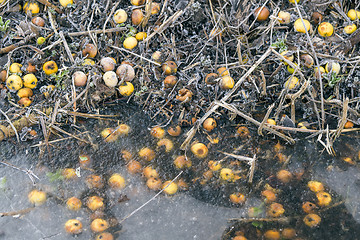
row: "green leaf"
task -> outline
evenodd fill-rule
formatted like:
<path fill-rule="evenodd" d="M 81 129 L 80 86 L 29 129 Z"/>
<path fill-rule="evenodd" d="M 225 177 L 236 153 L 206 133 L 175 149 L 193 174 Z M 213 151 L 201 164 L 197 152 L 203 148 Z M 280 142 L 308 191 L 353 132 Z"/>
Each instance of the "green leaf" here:
<path fill-rule="evenodd" d="M 63 180 L 64 178 L 62 174 L 62 171 L 61 170 L 57 170 L 57 171 L 53 173 L 51 172 L 46 173 L 46 176 L 49 178 L 50 182 L 54 182 L 56 181 Z"/>
<path fill-rule="evenodd" d="M 3 177 L 1 178 L 0 179 L 0 188 L 1 190 L 5 190 L 6 186 L 7 179 L 5 178 L 7 177 Z"/>
<path fill-rule="evenodd" d="M 5 32 L 6 32 L 9 27 L 10 21 L 10 19 L 8 19 L 4 24 L 3 19 L 0 15 L 0 31 Z"/>
<path fill-rule="evenodd" d="M 255 221 L 251 223 L 253 224 L 252 225 L 257 228 L 261 228 L 259 229 L 263 228 L 263 223 L 261 222 Z"/>
<path fill-rule="evenodd" d="M 263 209 L 259 207 L 255 207 L 253 208 L 254 212 L 255 217 L 256 216 L 260 215 L 263 211 Z"/>
<path fill-rule="evenodd" d="M 287 50 L 286 40 L 284 39 L 277 39 L 277 41 L 270 45 L 275 48 L 279 48 L 279 52 L 282 52 Z"/>

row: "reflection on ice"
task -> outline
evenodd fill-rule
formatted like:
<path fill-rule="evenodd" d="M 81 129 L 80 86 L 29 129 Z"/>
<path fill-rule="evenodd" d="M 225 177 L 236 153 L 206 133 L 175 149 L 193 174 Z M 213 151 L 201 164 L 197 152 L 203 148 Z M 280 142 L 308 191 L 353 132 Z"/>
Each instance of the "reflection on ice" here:
<path fill-rule="evenodd" d="M 322 178 L 325 183 L 334 191 L 338 194 L 342 196 L 345 201 L 345 204 L 350 214 L 352 214 L 355 220 L 360 223 L 360 200 L 359 202 L 360 196 L 360 170 L 354 167 L 351 167 L 344 171 L 337 168 L 333 168 L 325 173 L 322 167 L 318 169 L 314 175 L 319 175 L 319 179 Z"/>

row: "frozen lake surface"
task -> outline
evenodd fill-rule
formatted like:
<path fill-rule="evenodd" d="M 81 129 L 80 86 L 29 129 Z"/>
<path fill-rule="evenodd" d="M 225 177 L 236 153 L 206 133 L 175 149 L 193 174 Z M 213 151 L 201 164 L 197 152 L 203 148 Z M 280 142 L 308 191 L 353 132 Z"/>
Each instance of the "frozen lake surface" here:
<path fill-rule="evenodd" d="M 236 218 L 243 216 L 243 209 L 219 207 L 198 201 L 186 193 L 179 193 L 174 196 L 160 195 L 132 216 L 123 222 L 123 228 L 120 234 L 120 239 L 176 239 L 219 239 L 227 226 L 227 219 Z M 85 208 L 73 213 L 50 196 L 46 203 L 21 216 L 12 217 L 8 216 L 0 218 L 0 239 L 14 240 L 57 239 L 72 239 L 71 235 L 66 234 L 62 227 L 69 218 L 77 218 L 82 221 L 85 231 L 75 239 L 87 239 L 91 238 L 89 214 Z M 31 207 L 26 195 L 33 189 L 31 180 L 25 173 L 11 168 L 0 166 L 0 176 L 5 179 L 0 194 L 0 212 L 16 211 Z M 128 185 L 120 194 L 125 194 L 131 200 L 119 203 L 112 207 L 113 214 L 120 220 L 154 196 L 154 192 L 148 190 L 139 177 L 131 176 L 119 167 L 119 171 L 126 177 Z M 71 193 L 75 195 L 79 194 L 85 186 L 79 180 L 73 183 L 60 186 L 68 190 L 67 194 Z M 26 157 L 19 157 L 8 160 L 14 164 L 26 168 L 31 167 L 26 161 Z M 56 192 L 56 184 L 48 182 L 46 175 L 37 174 L 40 178 L 38 185 L 48 184 L 52 191 Z M 115 198 L 119 193 L 108 189 L 109 196 Z"/>

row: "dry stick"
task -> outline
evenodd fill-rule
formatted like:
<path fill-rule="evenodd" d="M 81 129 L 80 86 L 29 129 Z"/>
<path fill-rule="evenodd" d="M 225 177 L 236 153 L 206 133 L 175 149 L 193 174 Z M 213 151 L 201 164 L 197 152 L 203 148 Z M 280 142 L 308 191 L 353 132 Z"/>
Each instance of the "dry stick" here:
<path fill-rule="evenodd" d="M 60 128 L 54 125 L 50 125 L 49 127 L 54 128 L 54 129 L 63 133 L 76 139 L 90 145 L 94 145 L 93 144 L 87 141 L 72 134 L 67 132 Z"/>
<path fill-rule="evenodd" d="M 243 156 L 230 153 L 223 152 L 221 151 L 217 151 L 224 154 L 226 155 L 226 156 L 235 158 L 240 161 L 246 161 L 249 166 L 250 164 L 249 179 L 249 183 L 252 183 L 253 178 L 255 169 L 256 155 L 253 156 L 253 158 Z"/>
<path fill-rule="evenodd" d="M 127 29 L 124 27 L 115 27 L 117 28 L 112 28 L 104 30 L 94 30 L 86 31 L 76 32 L 68 33 L 69 36 L 74 37 L 72 36 L 77 36 L 86 35 L 90 33 L 96 34 L 107 33 L 117 32 L 121 31 L 125 31 Z"/>
<path fill-rule="evenodd" d="M 10 0 L 5 0 L 4 2 L 0 3 L 0 9 L 9 3 Z M 20 9 L 16 10 L 19 11 L 19 10 Z M 21 9 L 21 6 L 20 7 Z M 6 11 L 5 10 L 5 12 L 6 12 Z"/>
<path fill-rule="evenodd" d="M 96 47 L 98 49 L 97 43 L 96 42 L 93 36 L 90 31 L 90 26 L 93 20 L 93 16 L 94 16 L 95 9 L 93 9 L 91 16 L 90 21 L 87 28 L 88 33 L 93 42 L 93 43 Z M 95 0 L 94 0 L 94 4 L 95 2 Z"/>
<path fill-rule="evenodd" d="M 110 46 L 113 48 L 120 51 L 124 51 L 125 52 L 133 55 L 138 57 L 151 63 L 157 66 L 161 66 L 162 65 L 158 63 L 146 58 L 142 56 L 127 50 L 128 49 L 121 48 L 114 46 Z"/>
<path fill-rule="evenodd" d="M 237 90 L 240 86 L 247 78 L 265 59 L 265 58 L 269 56 L 272 50 L 272 47 L 269 47 L 267 51 L 261 56 L 255 64 L 251 66 L 251 67 L 237 82 L 234 86 L 221 100 L 221 101 L 225 102 L 231 97 L 233 93 L 237 91 Z M 210 110 L 208 110 L 202 118 L 196 121 L 197 124 L 190 129 L 187 133 L 187 137 L 180 147 L 180 149 L 184 150 L 187 146 L 196 133 L 198 126 L 207 118 L 214 112 L 216 111 L 219 106 L 218 104 L 214 104 L 214 102 L 210 105 L 212 106 Z"/>
<path fill-rule="evenodd" d="M 147 0 L 145 6 L 145 16 L 144 16 L 142 21 L 141 24 L 143 28 L 146 26 L 151 16 L 152 2 L 152 0 Z"/>
<path fill-rule="evenodd" d="M 241 112 L 233 106 L 229 104 L 222 101 L 220 102 L 216 101 L 215 104 L 222 107 L 227 109 L 237 114 L 246 120 L 254 124 L 259 126 L 261 124 L 258 121 Z M 266 125 L 262 128 L 276 135 L 293 144 L 295 143 L 295 141 L 294 139 L 283 134 L 277 131 L 273 128 Z"/>
<path fill-rule="evenodd" d="M 346 81 L 350 80 L 350 78 L 353 74 L 359 63 L 359 62 L 358 60 L 355 64 L 355 65 L 350 71 L 347 77 L 344 82 L 348 82 Z"/>
<path fill-rule="evenodd" d="M 49 154 L 49 156 L 48 154 L 49 158 L 51 158 L 51 154 L 48 141 L 49 137 L 46 126 L 45 127 L 45 122 L 43 117 L 41 115 L 40 117 L 40 123 L 42 130 L 46 146 L 46 148 Z"/>
<path fill-rule="evenodd" d="M 258 135 L 263 136 L 262 131 L 263 127 L 267 121 L 269 117 L 269 116 L 273 109 L 275 105 L 274 103 L 272 104 L 271 104 L 267 111 L 265 116 L 264 116 L 263 120 L 260 124 L 258 128 Z"/>
<path fill-rule="evenodd" d="M 335 3 L 331 5 L 339 12 L 339 14 L 346 20 L 347 24 L 347 25 L 351 25 L 352 23 L 352 21 L 350 19 L 344 12 L 337 3 Z"/>
<path fill-rule="evenodd" d="M 66 140 L 73 138 L 74 137 L 67 137 L 63 138 L 54 140 L 47 142 L 50 144 Z M 39 147 L 44 145 L 47 143 L 38 143 L 40 144 L 36 144 L 29 147 Z M 89 133 L 89 131 L 84 131 L 86 132 L 80 133 L 77 135 L 75 136 L 78 136 Z"/>
<path fill-rule="evenodd" d="M 288 64 L 293 68 L 296 70 L 300 70 L 299 66 L 294 64 L 294 63 L 290 61 L 287 59 L 286 59 L 278 52 L 273 48 L 272 47 L 272 52 L 279 58 Z M 300 76 L 305 82 L 306 80 L 302 72 L 300 71 L 296 72 L 299 73 Z M 272 74 L 271 76 L 273 76 Z"/>
<path fill-rule="evenodd" d="M 320 66 L 318 58 L 312 42 L 308 32 L 302 16 L 300 10 L 298 6 L 297 1 L 294 2 L 298 13 L 303 25 L 304 29 L 306 30 L 306 34 L 308 42 L 310 43 L 311 49 L 313 53 L 315 60 L 317 69 L 319 69 L 319 65 Z M 320 92 L 321 102 L 321 118 L 322 116 L 321 122 L 321 126 L 319 121 L 319 124 L 320 129 L 324 129 L 325 119 L 324 100 L 324 99 L 322 78 L 320 73 L 319 76 Z"/>
<path fill-rule="evenodd" d="M 255 18 L 249 27 L 249 31 L 250 30 L 257 20 L 258 17 L 262 11 L 269 0 L 265 1 L 264 3 L 260 8 L 257 14 L 256 14 Z M 255 12 L 256 11 L 252 12 L 255 13 Z"/>
<path fill-rule="evenodd" d="M 282 61 L 278 66 L 276 70 L 269 76 L 268 81 L 271 82 L 272 82 L 272 80 L 276 74 L 277 75 L 279 73 L 283 66 L 284 65 Z"/>
<path fill-rule="evenodd" d="M 160 191 L 146 202 L 142 205 L 129 214 L 121 220 L 120 219 L 119 224 L 121 224 L 127 219 L 133 215 L 144 207 L 158 196 L 172 183 L 184 172 L 182 170 L 179 174 Z"/>
<path fill-rule="evenodd" d="M 287 63 L 292 67 L 295 69 L 295 70 L 291 77 L 292 77 L 298 72 L 300 76 L 303 81 L 307 81 L 306 80 L 302 72 L 301 71 L 297 71 L 299 70 L 299 66 L 286 59 L 279 53 L 273 49 L 272 51 L 281 59 Z M 282 109 L 283 104 L 285 100 L 286 95 L 284 95 L 286 90 L 287 91 L 289 90 L 288 87 L 288 86 L 285 87 L 287 88 L 283 90 L 280 95 L 278 99 L 280 99 L 280 102 L 275 114 L 275 120 L 277 120 L 280 113 Z M 292 115 L 292 116 L 294 119 L 296 118 Z"/>
<path fill-rule="evenodd" d="M 63 43 L 68 56 L 72 64 L 73 63 L 75 62 L 70 50 L 66 40 L 62 31 L 60 31 L 59 34 L 60 38 L 61 38 Z"/>
<path fill-rule="evenodd" d="M 290 102 L 291 110 L 291 114 L 290 118 L 291 116 L 291 121 L 294 123 L 296 123 L 296 119 L 295 114 L 296 116 L 295 109 L 295 100 L 291 99 L 291 104 Z"/>
<path fill-rule="evenodd" d="M 348 200 L 346 199 L 344 200 L 343 200 L 333 204 L 334 205 L 329 206 L 325 208 L 323 208 L 318 211 L 319 213 L 327 211 L 333 208 L 346 203 Z"/>
<path fill-rule="evenodd" d="M 0 111 L 4 116 L 11 127 L 14 131 L 18 142 L 20 142 L 19 136 L 17 131 L 16 129 L 9 118 L 8 117 L 5 112 L 2 111 L 0 107 Z"/>
<path fill-rule="evenodd" d="M 238 40 L 237 47 L 236 51 L 237 49 L 238 60 L 239 62 L 238 63 L 240 66 L 243 65 L 241 50 L 241 43 L 239 39 Z M 228 65 L 229 67 L 229 64 Z"/>
<path fill-rule="evenodd" d="M 334 134 L 334 138 L 333 136 L 332 142 L 333 142 L 340 136 L 341 132 L 345 125 L 347 121 L 347 117 L 348 109 L 349 98 L 347 98 L 344 100 L 343 107 L 342 116 L 339 122 L 338 127 L 335 133 Z"/>
<path fill-rule="evenodd" d="M 105 30 L 107 23 L 108 22 L 110 18 L 113 14 L 118 5 L 121 1 L 117 1 L 117 2 L 111 10 L 110 14 L 109 15 L 104 24 L 103 28 L 102 32 L 103 30 L 103 34 L 105 34 Z"/>
<path fill-rule="evenodd" d="M 60 10 L 59 8 L 48 1 L 46 0 L 36 0 L 41 3 L 42 3 L 42 4 L 54 9 L 57 13 L 61 14 L 62 12 L 61 8 Z"/>
<path fill-rule="evenodd" d="M 297 128 L 281 126 L 277 125 L 274 125 L 270 127 L 274 128 L 272 129 L 283 130 L 297 132 L 310 133 L 314 133 L 314 137 L 315 136 L 322 133 L 326 132 L 326 130 L 322 130 L 308 129 Z M 360 128 L 353 128 L 351 129 L 342 129 L 341 133 L 351 132 L 356 131 L 360 131 Z M 336 129 L 332 129 L 328 131 L 331 132 L 335 132 L 338 130 Z"/>
<path fill-rule="evenodd" d="M 72 83 L 71 87 L 72 93 L 72 101 L 74 102 L 73 105 L 73 109 L 75 113 L 76 111 L 76 90 L 74 80 L 74 76 L 72 76 Z M 74 125 L 76 122 L 76 117 L 75 115 L 73 116 L 74 120 Z"/>
<path fill-rule="evenodd" d="M 157 34 L 161 34 L 165 29 L 169 27 L 171 23 L 175 22 L 177 19 L 178 18 L 184 13 L 187 8 L 193 4 L 194 0 L 191 0 L 185 8 L 186 9 L 179 10 L 174 14 L 167 20 L 161 25 L 160 25 L 158 29 L 149 35 L 144 41 L 144 43 L 146 43 L 153 37 Z"/>
<path fill-rule="evenodd" d="M 291 119 L 294 123 L 296 122 L 295 115 L 295 100 L 302 95 L 310 84 L 310 80 L 307 80 L 301 87 L 298 92 L 297 92 L 293 94 L 289 94 L 285 96 L 288 98 L 290 98 L 291 102 Z"/>
<path fill-rule="evenodd" d="M 160 13 L 158 19 L 162 16 L 163 12 L 164 12 L 168 2 L 168 0 L 164 0 L 164 2 Z"/>
<path fill-rule="evenodd" d="M 58 109 L 60 105 L 60 99 L 58 99 L 55 104 L 51 119 L 51 124 L 52 126 L 55 122 L 57 113 L 58 113 Z"/>
<path fill-rule="evenodd" d="M 274 24 L 280 20 L 277 16 L 278 16 L 279 10 L 280 10 L 278 6 L 276 6 L 275 10 L 274 10 L 272 15 L 270 17 L 271 21 L 270 32 L 270 45 L 274 44 L 273 43 L 273 36 Z"/>
<path fill-rule="evenodd" d="M 28 175 L 28 176 L 32 182 L 33 184 L 34 185 L 35 185 L 35 181 L 34 179 L 35 177 L 38 181 L 39 179 L 39 177 L 33 173 L 30 169 L 26 169 L 24 168 L 18 167 L 10 163 L 4 161 L 0 161 L 0 164 L 2 164 L 8 167 L 10 167 L 19 171 L 21 171 Z"/>
<path fill-rule="evenodd" d="M 232 221 L 247 222 L 259 221 L 260 222 L 276 222 L 283 223 L 287 223 L 291 220 L 287 217 L 283 217 L 279 218 L 232 218 L 227 221 Z"/>
<path fill-rule="evenodd" d="M 142 42 L 146 43 L 153 37 L 157 34 L 161 34 L 163 31 L 169 27 L 171 23 L 175 22 L 177 19 L 178 18 L 183 14 L 184 10 L 178 10 L 177 12 L 168 19 L 161 25 Z"/>
<path fill-rule="evenodd" d="M 188 65 L 188 66 L 192 64 L 203 51 L 206 48 L 207 44 L 223 32 L 223 31 L 224 30 L 220 31 L 215 34 L 208 39 L 204 44 L 204 45 L 189 64 Z M 221 19 L 220 16 L 218 21 L 213 28 L 213 30 L 216 30 L 217 28 L 218 23 L 219 23 Z M 218 52 L 217 50 L 216 53 L 216 57 L 218 53 Z M 218 47 L 218 43 L 217 41 L 217 45 Z M 226 66 L 226 64 L 223 65 Z M 217 57 L 215 58 L 217 59 Z M 217 62 L 217 60 L 215 61 Z"/>
<path fill-rule="evenodd" d="M 6 212 L 0 212 L 0 217 L 7 216 L 14 216 L 12 217 L 19 215 L 23 215 L 27 213 L 28 213 L 34 209 L 35 209 L 34 207 L 30 207 L 30 208 L 23 209 L 21 210 Z"/>
<path fill-rule="evenodd" d="M 46 47 L 42 49 L 40 50 L 42 51 L 46 51 L 44 50 L 50 49 L 57 45 L 61 43 L 62 41 L 63 40 L 59 39 L 58 40 L 54 42 L 50 45 L 49 45 Z"/>
<path fill-rule="evenodd" d="M 48 8 L 48 14 L 51 26 L 55 33 L 56 34 L 58 34 L 58 32 L 56 28 L 54 19 L 53 18 L 52 14 Z"/>
<path fill-rule="evenodd" d="M 25 41 L 21 40 L 23 41 L 18 42 L 20 43 L 10 45 L 6 47 L 0 49 L 0 54 L 4 54 L 9 52 L 13 50 L 19 45 L 25 44 Z"/>
<path fill-rule="evenodd" d="M 252 183 L 253 182 L 254 172 L 255 174 L 256 159 L 256 153 L 253 157 L 253 161 L 250 162 L 250 171 L 248 175 L 249 179 L 249 183 Z"/>
<path fill-rule="evenodd" d="M 84 90 L 74 99 L 61 109 L 62 110 L 63 110 L 69 107 L 83 95 L 84 95 L 89 88 L 89 86 L 90 88 L 89 83 Z"/>
<path fill-rule="evenodd" d="M 326 143 L 325 143 L 321 140 L 322 138 L 322 133 L 319 134 L 317 140 L 317 141 L 321 143 L 320 144 L 324 146 L 325 149 L 328 153 L 330 155 L 336 156 L 335 152 L 332 146 L 332 142 L 330 141 L 328 125 L 327 126 L 325 130 L 326 135 L 325 139 L 326 137 Z"/>
<path fill-rule="evenodd" d="M 331 100 L 325 100 L 324 102 L 327 104 L 334 104 L 336 105 L 334 106 L 343 107 L 343 102 L 341 100 L 333 99 Z M 348 111 L 349 111 L 357 116 L 360 116 L 360 114 L 355 110 L 351 108 L 349 108 Z M 349 99 L 349 103 L 359 102 L 360 98 L 354 98 L 350 100 Z M 320 103 L 321 102 L 313 99 L 310 99 L 312 102 L 316 103 Z M 309 99 L 308 97 L 306 96 L 308 99 Z"/>
<path fill-rule="evenodd" d="M 209 1 L 210 9 L 211 11 L 213 24 L 216 25 L 216 20 L 215 15 L 213 9 L 212 1 L 210 0 Z"/>
<path fill-rule="evenodd" d="M 14 50 L 21 48 L 28 47 L 37 52 L 41 54 L 43 54 L 43 52 L 39 49 L 33 46 L 29 45 L 23 45 L 36 36 L 35 34 L 34 34 L 31 34 L 27 36 L 22 40 L 17 43 L 11 45 L 0 49 L 0 55 L 3 54 L 8 53 Z"/>
<path fill-rule="evenodd" d="M 265 76 L 263 71 L 261 69 L 260 72 L 262 80 L 261 87 L 262 85 L 262 90 L 261 94 L 262 96 L 266 96 L 267 95 L 266 91 L 266 87 L 267 85 Z"/>
<path fill-rule="evenodd" d="M 275 112 L 274 119 L 277 122 L 279 118 L 280 113 L 282 110 L 283 105 L 285 101 L 285 96 L 286 96 L 285 94 L 287 90 L 285 89 L 283 89 L 280 94 L 278 98 L 279 100 L 279 104 Z"/>
<path fill-rule="evenodd" d="M 67 114 L 72 115 L 79 116 L 85 118 L 104 119 L 110 120 L 108 119 L 109 118 L 114 117 L 118 117 L 121 115 L 108 115 L 94 114 L 90 114 L 78 112 L 74 112 L 65 110 L 60 109 L 62 110 L 59 110 L 59 112 L 63 112 Z M 105 117 L 109 117 L 107 118 L 106 119 Z M 101 118 L 102 117 L 103 117 L 105 118 Z"/>
<path fill-rule="evenodd" d="M 317 106 L 315 102 L 314 96 L 310 88 L 310 86 L 307 90 L 309 95 L 310 95 L 310 99 L 312 100 L 315 112 L 318 119 L 319 123 L 320 124 L 320 117 L 319 112 Z M 319 124 L 319 128 L 320 126 Z"/>
<path fill-rule="evenodd" d="M 338 61 L 340 63 L 345 63 L 349 62 L 347 60 L 343 60 L 338 57 L 326 54 L 318 53 L 317 52 L 317 56 L 321 58 L 324 58 Z M 343 43 L 346 42 L 345 40 Z M 350 46 L 350 43 L 349 44 Z"/>

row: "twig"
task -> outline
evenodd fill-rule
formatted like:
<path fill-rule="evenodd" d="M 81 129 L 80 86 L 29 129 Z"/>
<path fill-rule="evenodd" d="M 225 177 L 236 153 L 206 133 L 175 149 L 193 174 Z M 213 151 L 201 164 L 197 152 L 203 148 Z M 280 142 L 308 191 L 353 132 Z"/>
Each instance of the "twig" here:
<path fill-rule="evenodd" d="M 76 92 L 75 83 L 74 76 L 73 74 L 71 88 L 72 92 L 71 90 L 72 94 L 72 101 L 74 102 L 73 105 L 73 109 L 75 113 L 77 108 L 76 105 Z M 75 125 L 76 121 L 76 115 L 73 115 L 74 123 Z"/>
<path fill-rule="evenodd" d="M 73 138 L 74 137 L 67 137 L 63 138 L 54 140 L 48 142 L 49 144 L 58 142 L 66 140 Z M 40 144 L 36 144 L 29 147 L 39 147 L 44 145 L 47 143 L 38 143 Z M 89 131 L 86 131 L 77 135 L 78 136 L 89 133 Z"/>
<path fill-rule="evenodd" d="M 182 170 L 172 181 L 167 184 L 164 188 L 151 198 L 139 207 L 133 211 L 121 220 L 120 219 L 119 224 L 121 224 L 127 219 L 133 215 L 144 207 L 158 196 L 172 183 L 184 172 Z"/>
<path fill-rule="evenodd" d="M 190 1 L 186 7 L 185 8 L 185 9 L 179 10 L 174 14 L 167 20 L 161 25 L 152 33 L 144 40 L 144 43 L 146 43 L 153 37 L 157 34 L 160 34 L 166 29 L 174 22 L 184 13 L 187 8 L 193 4 L 194 0 L 190 0 Z"/>
<path fill-rule="evenodd" d="M 112 28 L 104 30 L 94 30 L 84 31 L 68 33 L 68 35 L 72 37 L 77 36 L 86 35 L 90 33 L 96 34 L 107 33 L 117 32 L 122 31 L 124 31 L 128 28 L 122 27 L 115 27 L 117 28 Z"/>
<path fill-rule="evenodd" d="M 85 143 L 93 146 L 93 144 L 87 141 L 72 134 L 67 132 L 60 128 L 54 125 L 50 125 L 49 127 L 54 128 L 54 129 L 63 133 L 76 139 Z"/>
<path fill-rule="evenodd" d="M 145 4 L 145 17 L 144 15 L 143 19 L 141 23 L 141 26 L 144 28 L 147 24 L 151 16 L 152 2 L 152 0 L 147 0 Z"/>
<path fill-rule="evenodd" d="M 66 40 L 62 31 L 60 31 L 59 34 L 61 38 L 63 43 L 68 56 L 72 64 L 73 63 L 75 62 L 70 50 Z"/>
<path fill-rule="evenodd" d="M 86 87 L 79 95 L 78 94 L 76 98 L 71 100 L 71 102 L 70 102 L 61 109 L 62 110 L 63 110 L 71 106 L 72 104 L 73 106 L 73 103 L 82 97 L 86 92 L 89 88 L 90 87 L 88 83 Z"/>
<path fill-rule="evenodd" d="M 324 147 L 328 153 L 329 154 L 335 156 L 335 152 L 332 146 L 332 143 L 330 139 L 328 125 L 327 126 L 325 130 L 326 136 L 326 143 L 325 143 L 321 140 L 322 138 L 322 134 L 323 133 L 319 134 L 317 141 L 321 143 Z"/>
<path fill-rule="evenodd" d="M 275 222 L 284 223 L 288 223 L 290 219 L 287 217 L 283 217 L 281 218 L 232 218 L 227 221 L 230 221 L 245 222 L 253 222 L 257 221 L 262 222 Z"/>
<path fill-rule="evenodd" d="M 308 88 L 307 89 L 308 93 L 312 102 L 313 102 L 314 111 L 316 115 L 317 116 L 319 129 L 323 128 L 321 126 L 321 120 L 317 106 L 315 102 L 314 96 L 312 91 L 311 91 L 310 87 Z"/>
<path fill-rule="evenodd" d="M 267 95 L 266 91 L 266 87 L 267 85 L 265 76 L 263 71 L 261 70 L 260 72 L 262 80 L 261 84 L 262 88 L 261 96 L 265 96 Z"/>
<path fill-rule="evenodd" d="M 40 116 L 39 119 L 40 119 L 40 123 L 42 130 L 43 134 L 46 147 L 47 150 L 49 154 L 48 157 L 51 158 L 51 153 L 48 141 L 49 137 L 48 133 L 43 116 Z"/>
<path fill-rule="evenodd" d="M 242 161 L 246 161 L 249 166 L 250 164 L 250 168 L 248 176 L 249 176 L 249 183 L 252 183 L 255 169 L 256 155 L 253 156 L 253 158 L 251 158 L 239 155 L 228 153 L 220 151 L 218 151 L 230 157 L 236 158 L 238 160 Z"/>
<path fill-rule="evenodd" d="M 103 30 L 102 30 L 105 35 L 105 29 L 107 24 L 109 20 L 113 14 L 115 10 L 121 1 L 117 1 L 116 3 L 111 10 L 111 11 L 106 20 L 103 27 Z"/>
<path fill-rule="evenodd" d="M 110 46 L 113 48 L 120 51 L 124 51 L 125 52 L 133 55 L 138 57 L 151 63 L 158 66 L 160 66 L 162 65 L 158 63 L 146 58 L 142 56 L 127 50 L 128 49 L 121 48 L 114 46 Z"/>
<path fill-rule="evenodd" d="M 93 36 L 90 31 L 90 26 L 93 20 L 95 9 L 93 9 L 89 23 L 87 27 L 87 30 L 90 38 L 92 39 L 93 43 L 96 47 L 98 49 L 97 43 L 96 42 Z M 96 1 L 94 0 L 94 5 Z"/>
<path fill-rule="evenodd" d="M 8 117 L 5 112 L 3 112 L 0 108 L 0 111 L 4 116 L 11 127 L 13 129 L 16 136 L 18 142 L 20 142 L 19 136 L 17 131 L 16 129 L 9 118 Z"/>
<path fill-rule="evenodd" d="M 281 54 L 274 49 L 272 47 L 272 52 L 279 58 L 283 61 L 290 65 L 290 66 L 296 70 L 297 69 L 299 69 L 299 66 L 294 64 L 293 62 L 289 61 L 289 60 L 284 58 Z M 298 71 L 298 72 L 300 76 L 304 81 L 306 80 L 302 72 L 300 71 Z M 279 64 L 282 65 L 282 64 L 283 63 Z M 272 74 L 271 76 L 273 76 Z"/>
<path fill-rule="evenodd" d="M 265 115 L 262 122 L 260 124 L 258 128 L 258 135 L 262 136 L 263 135 L 262 132 L 263 127 L 267 121 L 270 115 L 273 108 L 274 108 L 275 104 L 274 103 L 270 106 L 269 107 L 266 114 Z"/>
<path fill-rule="evenodd" d="M 59 108 L 59 112 L 63 112 L 70 115 L 79 116 L 85 118 L 103 119 L 110 120 L 108 119 L 114 117 L 118 117 L 121 115 L 108 115 L 94 114 L 90 114 L 86 113 L 76 112 L 60 109 Z M 105 118 L 106 117 L 108 118 Z"/>
<path fill-rule="evenodd" d="M 8 163 L 4 161 L 0 161 L 0 164 L 2 164 L 8 167 L 10 167 L 17 170 L 21 171 L 28 175 L 28 176 L 32 182 L 34 186 L 35 184 L 36 183 L 34 179 L 41 180 L 29 169 L 27 169 L 15 166 L 15 165 Z"/>
<path fill-rule="evenodd" d="M 54 19 L 53 18 L 52 14 L 48 8 L 48 14 L 51 26 L 55 33 L 56 34 L 58 34 L 58 32 L 56 28 Z"/>
<path fill-rule="evenodd" d="M 30 207 L 30 208 L 23 209 L 21 210 L 6 212 L 0 212 L 0 217 L 7 216 L 14 216 L 12 217 L 19 215 L 23 215 L 27 213 L 28 213 L 34 209 L 35 209 L 34 207 Z"/>
<path fill-rule="evenodd" d="M 295 115 L 295 100 L 302 95 L 310 84 L 310 80 L 307 80 L 296 93 L 292 94 L 285 95 L 287 96 L 285 97 L 290 98 L 291 102 L 291 119 L 294 123 L 296 122 Z"/>
<path fill-rule="evenodd" d="M 61 14 L 62 12 L 63 11 L 48 1 L 46 0 L 36 0 L 39 2 L 49 7 L 54 9 L 57 13 Z"/>
<path fill-rule="evenodd" d="M 314 45 L 310 37 L 305 24 L 299 8 L 299 7 L 296 0 L 294 3 L 300 18 L 302 22 L 304 28 L 306 32 L 306 36 L 309 43 L 314 56 L 317 69 L 319 69 L 320 64 L 315 50 L 314 47 Z M 320 73 L 319 76 L 319 82 L 320 88 L 321 106 L 321 126 L 322 130 L 324 128 L 325 120 L 324 100 L 322 77 Z"/>
<path fill-rule="evenodd" d="M 231 97 L 233 93 L 235 93 L 240 86 L 247 78 L 265 59 L 265 58 L 269 56 L 272 50 L 272 47 L 269 47 L 265 53 L 258 59 L 254 65 L 252 65 L 250 69 L 238 80 L 234 86 L 221 100 L 221 102 L 225 102 Z M 207 111 L 201 119 L 197 120 L 197 124 L 190 129 L 187 133 L 187 137 L 180 147 L 180 149 L 184 150 L 194 136 L 196 132 L 198 126 L 214 112 L 215 112 L 220 105 L 218 104 L 214 104 L 214 102 L 211 106 L 210 110 Z"/>
<path fill-rule="evenodd" d="M 334 136 L 332 139 L 332 143 L 333 142 L 340 136 L 342 129 L 344 129 L 344 127 L 347 121 L 347 117 L 348 109 L 349 98 L 346 98 L 344 101 L 343 106 L 342 115 L 339 121 L 337 130 L 335 131 Z"/>
<path fill-rule="evenodd" d="M 225 108 L 237 114 L 246 120 L 254 124 L 259 126 L 260 124 L 261 123 L 243 113 L 238 110 L 233 106 L 224 102 L 216 102 L 216 104 Z M 294 139 L 283 134 L 277 131 L 273 128 L 265 125 L 263 128 L 264 129 L 276 135 L 293 144 L 295 143 L 295 141 Z"/>
<path fill-rule="evenodd" d="M 58 111 L 60 104 L 60 99 L 58 99 L 55 103 L 54 109 L 52 113 L 51 121 L 51 125 L 53 125 L 55 122 Z"/>
<path fill-rule="evenodd" d="M 38 52 L 39 54 L 43 54 L 43 52 L 39 49 L 31 45 L 23 45 L 36 36 L 35 34 L 31 34 L 27 36 L 22 40 L 17 43 L 5 47 L 0 49 L 0 55 L 3 54 L 8 53 L 12 51 L 14 51 L 18 49 L 28 47 L 34 51 Z"/>

